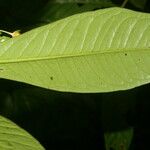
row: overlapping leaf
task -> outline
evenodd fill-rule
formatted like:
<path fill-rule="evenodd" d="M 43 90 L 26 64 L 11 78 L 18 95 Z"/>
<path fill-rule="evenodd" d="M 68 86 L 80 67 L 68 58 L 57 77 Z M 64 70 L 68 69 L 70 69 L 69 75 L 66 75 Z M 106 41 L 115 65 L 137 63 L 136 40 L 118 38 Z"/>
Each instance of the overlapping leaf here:
<path fill-rule="evenodd" d="M 38 141 L 37 141 L 30 135 L 22 129 L 10 121 L 1 116 L 0 117 L 0 149 L 3 150 L 44 150 L 44 148 L 40 145 Z"/>
<path fill-rule="evenodd" d="M 80 14 L 69 17 L 53 23 L 36 29 L 2 43 L 0 46 L 0 77 L 24 82 L 46 88 L 63 91 L 80 92 L 104 92 L 129 89 L 150 82 L 150 15 L 119 8 L 110 8 L 97 11 Z"/>

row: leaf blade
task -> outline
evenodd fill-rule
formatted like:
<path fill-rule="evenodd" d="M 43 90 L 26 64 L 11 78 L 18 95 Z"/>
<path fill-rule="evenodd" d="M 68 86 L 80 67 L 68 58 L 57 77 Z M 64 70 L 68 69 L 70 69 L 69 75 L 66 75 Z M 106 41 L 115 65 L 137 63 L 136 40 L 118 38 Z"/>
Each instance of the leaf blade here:
<path fill-rule="evenodd" d="M 0 66 L 4 69 L 0 73 L 1 77 L 25 82 L 43 87 L 62 91 L 83 92 L 104 92 L 129 89 L 149 82 L 150 77 L 147 71 L 149 62 L 148 56 L 150 48 L 149 36 L 150 32 L 150 17 L 148 14 L 140 13 L 119 8 L 111 8 L 107 9 L 75 15 L 34 30 L 16 38 L 5 42 L 0 48 L 3 51 L 0 51 Z"/>
<path fill-rule="evenodd" d="M 44 148 L 40 145 L 38 141 L 37 141 L 30 135 L 22 129 L 7 119 L 1 116 L 0 117 L 0 149 L 4 150 L 8 150 L 13 149 L 18 150 L 22 149 L 20 150 L 44 150 Z"/>

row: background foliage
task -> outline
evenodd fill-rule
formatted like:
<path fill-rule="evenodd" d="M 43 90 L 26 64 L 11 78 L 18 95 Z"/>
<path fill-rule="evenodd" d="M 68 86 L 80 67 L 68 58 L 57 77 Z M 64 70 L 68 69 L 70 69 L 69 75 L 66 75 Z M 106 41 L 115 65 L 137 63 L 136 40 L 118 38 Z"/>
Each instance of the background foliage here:
<path fill-rule="evenodd" d="M 30 133 L 39 140 L 42 145 L 47 149 L 53 149 L 51 150 L 60 149 L 70 150 L 79 149 L 102 149 L 113 150 L 142 149 L 146 149 L 149 145 L 148 141 L 150 132 L 148 123 L 150 102 L 148 100 L 149 92 L 149 85 L 147 85 L 134 89 L 126 91 L 118 92 L 94 94 L 80 94 L 56 92 L 12 81 L 0 79 L 0 114 L 12 120 Z M 95 1 L 91 0 L 80 1 L 70 0 L 24 0 L 26 1 L 18 0 L 0 0 L 0 29 L 4 29 L 10 31 L 21 29 L 22 33 L 36 27 L 55 21 L 73 14 L 116 6 L 121 6 L 123 1 L 119 0 L 99 0 Z M 126 8 L 143 12 L 150 12 L 150 1 L 146 0 L 129 0 L 126 6 Z M 105 138 L 105 144 L 104 141 L 104 136 Z"/>

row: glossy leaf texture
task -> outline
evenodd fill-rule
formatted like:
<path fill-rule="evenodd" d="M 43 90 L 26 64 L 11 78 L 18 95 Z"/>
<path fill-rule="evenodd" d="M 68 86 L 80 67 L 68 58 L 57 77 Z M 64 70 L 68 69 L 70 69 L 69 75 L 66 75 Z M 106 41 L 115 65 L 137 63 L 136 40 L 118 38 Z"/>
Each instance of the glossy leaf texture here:
<path fill-rule="evenodd" d="M 0 117 L 0 149 L 3 150 L 44 150 L 44 149 L 37 140 L 36 140 L 30 135 L 25 131 L 9 120 L 1 116 Z"/>
<path fill-rule="evenodd" d="M 73 92 L 106 92 L 130 89 L 150 82 L 150 14 L 142 13 L 120 8 L 110 8 L 101 10 L 88 12 L 71 16 L 42 27 L 35 29 L 24 34 L 6 41 L 0 45 L 0 77 L 3 78 L 19 81 L 46 88 L 62 91 Z"/>

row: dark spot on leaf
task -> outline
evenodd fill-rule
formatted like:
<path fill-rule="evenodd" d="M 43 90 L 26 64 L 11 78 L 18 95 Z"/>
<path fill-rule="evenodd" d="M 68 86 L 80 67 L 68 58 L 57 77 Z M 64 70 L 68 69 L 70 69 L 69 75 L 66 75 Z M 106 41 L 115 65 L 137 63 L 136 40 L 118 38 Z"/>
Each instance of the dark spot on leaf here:
<path fill-rule="evenodd" d="M 53 77 L 51 75 L 50 79 L 53 80 Z"/>
<path fill-rule="evenodd" d="M 0 71 L 3 71 L 5 69 L 1 68 L 0 67 Z"/>
<path fill-rule="evenodd" d="M 127 56 L 127 53 L 125 53 L 125 56 Z"/>
<path fill-rule="evenodd" d="M 114 150 L 114 148 L 110 147 L 109 150 Z"/>
<path fill-rule="evenodd" d="M 84 5 L 83 3 L 78 3 L 76 4 L 80 7 Z"/>

